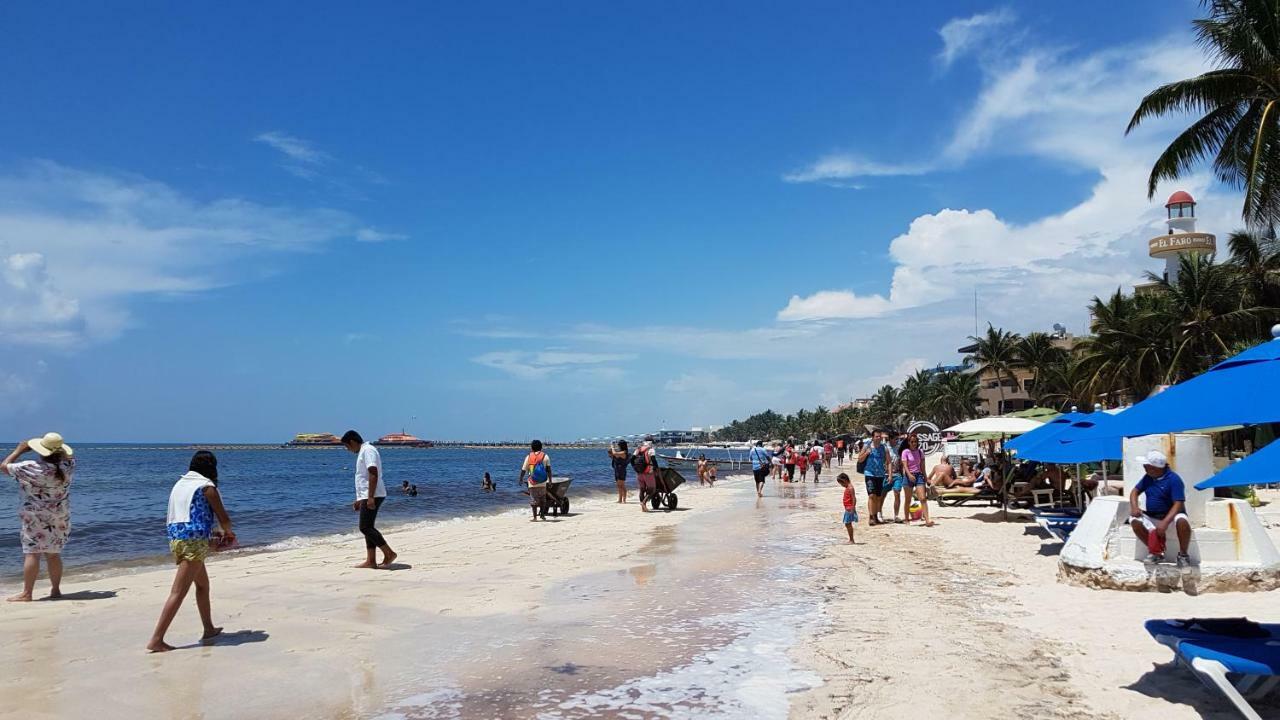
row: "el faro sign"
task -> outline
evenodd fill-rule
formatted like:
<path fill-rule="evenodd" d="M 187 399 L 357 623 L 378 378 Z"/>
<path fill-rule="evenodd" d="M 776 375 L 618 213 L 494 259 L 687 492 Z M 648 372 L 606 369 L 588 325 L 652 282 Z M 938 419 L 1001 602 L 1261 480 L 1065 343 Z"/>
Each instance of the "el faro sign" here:
<path fill-rule="evenodd" d="M 1199 252 L 1212 253 L 1216 252 L 1216 239 L 1214 235 L 1209 233 L 1189 232 L 1191 233 L 1180 233 L 1158 236 L 1149 240 L 1149 257 L 1161 257 L 1189 252 Z"/>

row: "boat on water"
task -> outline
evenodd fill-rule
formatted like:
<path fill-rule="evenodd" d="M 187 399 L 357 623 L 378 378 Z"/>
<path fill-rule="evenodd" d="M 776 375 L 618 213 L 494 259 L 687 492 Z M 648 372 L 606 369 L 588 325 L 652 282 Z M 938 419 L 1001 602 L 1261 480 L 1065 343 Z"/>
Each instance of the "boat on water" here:
<path fill-rule="evenodd" d="M 375 446 L 382 447 L 397 447 L 428 448 L 433 447 L 433 442 L 421 439 L 403 432 L 388 434 L 371 443 Z"/>
<path fill-rule="evenodd" d="M 717 469 L 738 470 L 750 470 L 753 464 L 748 456 L 736 457 L 731 454 L 729 458 L 705 458 L 708 464 L 715 465 Z M 665 461 L 668 467 L 677 468 L 696 468 L 699 461 L 698 456 L 685 456 L 678 449 L 674 456 L 660 453 L 656 456 L 662 461 Z"/>
<path fill-rule="evenodd" d="M 290 447 L 309 446 L 337 446 L 341 445 L 340 439 L 331 433 L 299 433 L 290 441 L 285 445 Z"/>

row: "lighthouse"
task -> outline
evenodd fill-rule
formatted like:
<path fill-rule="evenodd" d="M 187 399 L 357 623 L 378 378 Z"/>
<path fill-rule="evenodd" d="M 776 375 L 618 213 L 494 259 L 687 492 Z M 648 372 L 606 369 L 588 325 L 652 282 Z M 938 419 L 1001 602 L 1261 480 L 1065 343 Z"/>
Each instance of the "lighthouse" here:
<path fill-rule="evenodd" d="M 1216 252 L 1216 239 L 1213 234 L 1197 232 L 1195 209 L 1197 204 L 1188 192 L 1180 190 L 1173 193 L 1166 204 L 1168 233 L 1149 240 L 1149 257 L 1165 259 L 1165 278 L 1170 282 L 1176 282 L 1180 258 L 1188 254 L 1211 254 Z"/>

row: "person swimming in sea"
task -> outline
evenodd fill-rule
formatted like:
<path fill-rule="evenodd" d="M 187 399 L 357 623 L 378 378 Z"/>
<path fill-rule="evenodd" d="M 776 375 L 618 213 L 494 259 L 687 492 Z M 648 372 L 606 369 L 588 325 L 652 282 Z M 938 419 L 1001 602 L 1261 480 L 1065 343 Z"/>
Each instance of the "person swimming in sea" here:
<path fill-rule="evenodd" d="M 482 481 L 482 492 L 494 492 L 496 489 L 493 481 L 489 472 L 485 472 Z"/>

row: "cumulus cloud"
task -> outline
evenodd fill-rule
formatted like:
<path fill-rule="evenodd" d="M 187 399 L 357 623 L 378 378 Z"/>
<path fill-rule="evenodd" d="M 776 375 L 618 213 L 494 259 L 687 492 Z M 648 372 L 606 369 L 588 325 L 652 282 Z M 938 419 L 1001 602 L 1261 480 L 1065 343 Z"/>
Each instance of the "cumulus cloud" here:
<path fill-rule="evenodd" d="M 1099 178 L 1086 199 L 1057 213 L 1024 223 L 1012 223 L 989 208 L 947 208 L 917 217 L 888 246 L 891 268 L 888 293 L 858 293 L 846 288 L 828 288 L 806 296 L 795 296 L 776 314 L 780 321 L 865 318 L 890 315 L 981 293 L 986 317 L 1018 329 L 1080 313 L 1089 297 L 1136 283 L 1150 262 L 1144 257 L 1145 239 L 1162 231 L 1163 208 L 1145 198 L 1145 178 L 1160 141 L 1169 135 L 1169 124 L 1126 138 L 1121 133 L 1129 114 L 1148 89 L 1205 67 L 1199 51 L 1179 37 L 1141 46 L 1108 49 L 1080 56 L 1035 49 L 985 65 L 982 90 L 940 154 L 956 168 L 972 157 L 989 151 L 997 137 L 1001 153 L 1040 157 L 1096 172 Z M 1186 179 L 1185 186 L 1203 200 L 1205 228 L 1231 229 L 1236 202 L 1215 194 L 1206 175 Z M 1068 294 L 1076 299 L 1065 310 L 1060 301 Z"/>
<path fill-rule="evenodd" d="M 242 260 L 287 253 L 312 251 L 335 239 L 353 237 L 363 225 L 351 214 L 334 210 L 266 206 L 236 197 L 198 202 L 166 185 L 140 177 L 84 171 L 49 162 L 36 162 L 15 173 L 0 175 L 0 331 L 0 338 L 19 343 L 66 346 L 116 336 L 129 322 L 129 304 L 147 295 L 197 292 L 254 278 Z"/>
<path fill-rule="evenodd" d="M 623 371 L 611 364 L 632 360 L 634 356 L 630 354 L 578 352 L 560 350 L 532 351 L 494 351 L 472 358 L 473 362 L 505 373 L 520 379 L 544 379 L 554 375 L 572 373 L 577 377 L 612 378 L 619 377 Z"/>
<path fill-rule="evenodd" d="M 950 66 L 954 61 L 980 47 L 991 39 L 997 32 L 1001 31 L 1015 20 L 1014 14 L 1006 8 L 966 17 L 953 19 L 946 23 L 938 32 L 943 44 L 938 56 L 938 60 L 944 68 Z"/>

